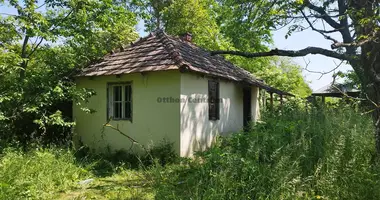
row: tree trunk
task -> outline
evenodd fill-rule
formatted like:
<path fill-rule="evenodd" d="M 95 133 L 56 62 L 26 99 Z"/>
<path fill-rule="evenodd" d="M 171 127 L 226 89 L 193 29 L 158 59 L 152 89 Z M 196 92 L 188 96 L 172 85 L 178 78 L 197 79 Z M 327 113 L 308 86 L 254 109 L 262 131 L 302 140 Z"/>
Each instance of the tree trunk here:
<path fill-rule="evenodd" d="M 26 54 L 28 42 L 30 37 L 27 35 L 26 35 L 23 42 L 21 54 L 21 58 L 23 59 L 22 63 L 20 65 L 21 68 L 19 76 L 21 80 L 23 80 L 25 76 L 25 71 L 27 67 L 28 63 L 27 59 L 26 61 L 27 56 L 27 52 Z"/>
<path fill-rule="evenodd" d="M 361 77 L 363 85 L 362 86 L 366 94 L 369 101 L 370 106 L 374 113 L 372 113 L 375 130 L 376 152 L 380 158 L 380 43 L 375 42 L 380 39 L 380 33 L 376 40 L 362 46 L 361 47 L 361 54 L 360 61 L 361 67 L 365 70 L 363 75 L 365 76 Z"/>
<path fill-rule="evenodd" d="M 378 108 L 377 108 L 375 112 L 373 114 L 373 119 L 375 127 L 375 137 L 376 147 L 376 151 L 379 157 L 380 155 L 380 122 L 379 124 L 380 116 L 380 112 Z"/>
<path fill-rule="evenodd" d="M 380 89 L 379 91 L 380 86 L 376 83 L 372 82 L 372 83 L 366 85 L 368 86 L 364 88 L 369 102 L 370 110 L 372 110 L 372 117 L 375 130 L 374 134 L 375 138 L 376 147 L 376 151 L 379 157 L 380 157 L 380 107 L 379 109 L 380 101 Z"/>

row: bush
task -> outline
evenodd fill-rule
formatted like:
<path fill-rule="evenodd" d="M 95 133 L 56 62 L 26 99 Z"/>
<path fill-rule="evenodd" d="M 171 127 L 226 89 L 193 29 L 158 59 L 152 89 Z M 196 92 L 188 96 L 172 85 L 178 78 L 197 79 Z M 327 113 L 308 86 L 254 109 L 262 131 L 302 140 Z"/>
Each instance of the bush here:
<path fill-rule="evenodd" d="M 164 139 L 159 143 L 146 149 L 146 153 L 138 154 L 135 152 L 122 149 L 114 151 L 109 149 L 103 153 L 98 153 L 85 146 L 81 142 L 81 146 L 75 153 L 75 157 L 82 162 L 91 163 L 94 173 L 99 176 L 107 176 L 115 173 L 117 168 L 121 166 L 124 168 L 134 169 L 150 167 L 158 165 L 163 166 L 174 163 L 180 158 L 175 152 L 173 148 L 173 143 L 169 142 L 168 140 Z"/>
<path fill-rule="evenodd" d="M 279 113 L 269 113 L 264 115 L 261 123 L 256 124 L 251 132 L 234 134 L 230 137 L 225 138 L 212 148 L 205 152 L 199 154 L 198 158 L 185 164 L 171 166 L 162 172 L 158 170 L 154 174 L 157 178 L 155 187 L 157 188 L 156 199 L 185 199 L 189 198 L 198 199 L 380 199 L 380 170 L 378 164 L 373 160 L 374 150 L 373 128 L 370 116 L 360 114 L 349 108 L 329 109 L 319 110 L 315 109 L 303 110 L 296 107 L 283 108 Z"/>
<path fill-rule="evenodd" d="M 146 165 L 150 165 L 154 163 L 155 161 L 162 166 L 164 166 L 167 164 L 171 164 L 178 160 L 179 156 L 175 153 L 173 146 L 173 143 L 165 139 L 160 143 L 148 149 L 148 153 L 145 155 L 144 160 Z"/>

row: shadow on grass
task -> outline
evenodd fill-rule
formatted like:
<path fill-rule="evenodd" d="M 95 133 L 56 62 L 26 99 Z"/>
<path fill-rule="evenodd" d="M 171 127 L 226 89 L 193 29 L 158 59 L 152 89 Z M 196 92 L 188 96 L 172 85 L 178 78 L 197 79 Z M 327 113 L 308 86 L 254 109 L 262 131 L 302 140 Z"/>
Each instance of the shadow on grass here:
<path fill-rule="evenodd" d="M 109 177 L 105 178 L 97 178 L 92 182 L 88 184 L 68 192 L 62 193 L 59 199 L 154 199 L 154 195 L 153 184 L 143 171 L 131 170 L 121 170 L 120 172 Z"/>
<path fill-rule="evenodd" d="M 110 180 L 104 179 L 101 181 L 105 184 L 88 187 L 88 189 L 103 190 L 111 190 L 116 187 L 115 186 L 119 187 L 134 188 L 139 188 L 150 189 L 152 185 L 149 181 L 141 179 L 123 180 L 116 180 L 108 179 Z"/>
<path fill-rule="evenodd" d="M 135 169 L 139 169 L 149 167 L 157 164 L 162 166 L 173 163 L 177 162 L 179 159 L 178 155 L 174 152 L 173 148 L 173 144 L 165 140 L 160 143 L 160 144 L 149 149 L 147 153 L 143 155 L 137 155 L 128 151 L 124 150 L 111 151 L 109 150 L 104 153 L 97 153 L 93 151 L 89 148 L 84 146 L 80 147 L 75 153 L 75 157 L 77 161 L 80 165 L 86 166 L 90 166 L 90 170 L 98 177 L 103 177 L 112 176 L 120 168 Z"/>

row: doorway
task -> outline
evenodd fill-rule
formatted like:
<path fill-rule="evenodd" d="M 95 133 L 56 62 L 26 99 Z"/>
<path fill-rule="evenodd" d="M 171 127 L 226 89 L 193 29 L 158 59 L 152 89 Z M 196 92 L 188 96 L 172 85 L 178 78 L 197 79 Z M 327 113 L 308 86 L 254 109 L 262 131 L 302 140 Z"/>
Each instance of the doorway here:
<path fill-rule="evenodd" d="M 252 120 L 252 100 L 251 102 L 252 98 L 251 91 L 252 93 L 251 87 L 244 87 L 243 90 L 243 121 L 244 131 L 249 131 L 251 127 L 250 127 Z"/>

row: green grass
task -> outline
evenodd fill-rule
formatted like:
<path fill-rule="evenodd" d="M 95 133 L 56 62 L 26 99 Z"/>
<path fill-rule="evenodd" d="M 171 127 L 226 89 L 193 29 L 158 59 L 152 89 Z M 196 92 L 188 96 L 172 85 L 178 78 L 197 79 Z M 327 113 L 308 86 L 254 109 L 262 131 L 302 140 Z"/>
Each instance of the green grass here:
<path fill-rule="evenodd" d="M 77 181 L 91 177 L 91 173 L 84 167 L 78 166 L 73 155 L 70 151 L 62 150 L 43 150 L 37 149 L 27 153 L 22 153 L 14 149 L 6 149 L 3 153 L 0 162 L 0 199 L 49 199 L 53 198 L 62 191 L 68 190 L 77 186 L 76 183 Z"/>
<path fill-rule="evenodd" d="M 146 175 L 145 171 L 136 169 L 132 170 L 122 165 L 116 165 L 103 161 L 92 160 L 91 162 L 77 159 L 72 151 L 68 150 L 52 149 L 37 149 L 24 153 L 15 149 L 6 149 L 3 153 L 0 162 L 0 199 L 4 199 L 8 200 L 13 199 L 153 199 L 152 182 Z M 112 168 L 112 172 L 105 177 L 98 171 Z M 90 183 L 84 184 L 80 184 L 80 182 L 89 179 L 94 179 Z"/>
<path fill-rule="evenodd" d="M 154 192 L 152 186 L 152 181 L 146 177 L 146 173 L 143 171 L 135 170 L 121 169 L 115 174 L 107 177 L 95 178 L 93 182 L 80 188 L 76 188 L 72 190 L 66 191 L 60 195 L 58 199 L 154 199 Z"/>
<path fill-rule="evenodd" d="M 0 156 L 0 199 L 380 199 L 380 167 L 374 153 L 374 140 L 372 134 L 373 129 L 370 117 L 346 107 L 321 110 L 304 110 L 292 107 L 286 107 L 280 112 L 264 115 L 259 123 L 248 133 L 237 133 L 227 138 L 219 139 L 216 145 L 207 151 L 201 153 L 193 160 L 183 160 L 164 166 L 158 164 L 147 167 L 108 161 L 99 157 L 95 158 L 85 157 L 78 158 L 72 150 L 65 150 L 57 148 L 35 149 L 25 152 L 10 148 L 4 150 Z M 161 156 L 160 152 L 171 152 L 166 148 L 157 148 L 155 153 Z M 94 179 L 89 183 L 79 185 L 79 181 Z M 117 154 L 117 159 L 122 155 Z"/>

